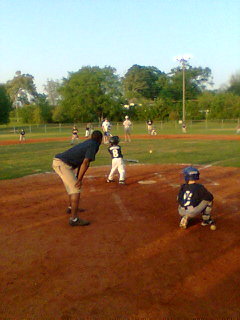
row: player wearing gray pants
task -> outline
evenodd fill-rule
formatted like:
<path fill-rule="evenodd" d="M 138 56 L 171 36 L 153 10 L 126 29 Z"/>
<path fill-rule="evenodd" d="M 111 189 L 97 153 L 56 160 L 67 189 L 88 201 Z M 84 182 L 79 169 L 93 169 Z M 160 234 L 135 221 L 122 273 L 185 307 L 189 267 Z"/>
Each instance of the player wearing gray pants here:
<path fill-rule="evenodd" d="M 200 173 L 196 168 L 192 167 L 188 167 L 183 169 L 184 178 L 186 183 L 182 185 L 179 191 L 178 196 L 178 202 L 179 204 L 178 211 L 181 217 L 182 217 L 179 226 L 182 228 L 186 229 L 188 224 L 189 219 L 194 218 L 202 213 L 202 226 L 211 225 L 215 223 L 211 218 L 211 213 L 213 202 L 213 195 L 201 184 L 197 183 Z"/>
<path fill-rule="evenodd" d="M 212 207 L 213 202 L 204 200 L 200 202 L 200 204 L 195 207 L 191 206 L 185 207 L 181 207 L 179 204 L 178 211 L 181 217 L 187 216 L 190 218 L 194 218 L 198 216 L 199 214 L 203 214 L 202 215 L 203 220 L 208 220 L 210 215 L 211 215 Z"/>

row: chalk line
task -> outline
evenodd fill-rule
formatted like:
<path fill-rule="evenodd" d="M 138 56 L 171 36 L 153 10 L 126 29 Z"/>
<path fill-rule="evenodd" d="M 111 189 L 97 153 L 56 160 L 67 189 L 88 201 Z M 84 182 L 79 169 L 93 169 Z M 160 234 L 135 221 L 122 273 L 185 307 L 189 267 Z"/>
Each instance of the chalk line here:
<path fill-rule="evenodd" d="M 112 197 L 113 197 L 115 202 L 117 205 L 123 216 L 127 218 L 127 220 L 132 221 L 133 219 L 130 214 L 128 210 L 124 204 L 122 200 L 118 194 L 114 193 L 113 192 Z"/>

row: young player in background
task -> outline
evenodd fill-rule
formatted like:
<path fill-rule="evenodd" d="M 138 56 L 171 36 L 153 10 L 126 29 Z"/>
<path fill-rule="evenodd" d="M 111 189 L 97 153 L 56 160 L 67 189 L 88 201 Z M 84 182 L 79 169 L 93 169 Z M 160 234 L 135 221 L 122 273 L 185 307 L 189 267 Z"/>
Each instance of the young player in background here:
<path fill-rule="evenodd" d="M 103 138 L 103 142 L 104 144 L 108 144 L 109 143 L 110 131 L 111 125 L 107 118 L 105 118 L 105 119 L 102 123 Z"/>
<path fill-rule="evenodd" d="M 25 131 L 26 130 L 22 129 L 21 128 L 19 140 L 20 142 L 24 142 L 25 140 Z"/>
<path fill-rule="evenodd" d="M 149 119 L 147 122 L 147 127 L 149 136 L 150 135 L 157 135 L 156 129 L 155 128 L 153 124 L 153 121 Z"/>
<path fill-rule="evenodd" d="M 147 122 L 147 126 L 148 134 L 151 135 L 153 128 L 153 122 L 150 118 Z"/>
<path fill-rule="evenodd" d="M 195 168 L 190 166 L 183 169 L 183 173 L 186 183 L 182 185 L 179 191 L 178 198 L 179 208 L 178 206 L 178 211 L 181 217 L 180 226 L 181 228 L 186 229 L 188 225 L 189 220 L 198 216 L 198 215 L 202 215 L 202 226 L 206 226 L 209 225 L 213 231 L 216 228 L 214 222 L 211 217 L 211 213 L 213 201 L 213 196 L 203 185 L 196 182 L 199 178 L 200 172 Z"/>
<path fill-rule="evenodd" d="M 72 130 L 72 133 L 71 144 L 75 144 L 74 143 L 75 140 L 79 140 L 78 131 L 77 127 L 75 125 Z"/>
<path fill-rule="evenodd" d="M 119 184 L 125 184 L 125 167 L 123 159 L 123 154 L 122 156 L 121 147 L 117 144 L 119 144 L 120 140 L 118 136 L 112 136 L 109 141 L 110 145 L 108 149 L 109 152 L 112 158 L 112 167 L 107 180 L 108 183 L 113 182 L 115 181 L 113 180 L 115 172 L 118 171 L 119 173 Z"/>
<path fill-rule="evenodd" d="M 87 123 L 85 130 L 85 137 L 89 137 L 91 135 L 92 131 L 92 124 L 91 123 Z"/>

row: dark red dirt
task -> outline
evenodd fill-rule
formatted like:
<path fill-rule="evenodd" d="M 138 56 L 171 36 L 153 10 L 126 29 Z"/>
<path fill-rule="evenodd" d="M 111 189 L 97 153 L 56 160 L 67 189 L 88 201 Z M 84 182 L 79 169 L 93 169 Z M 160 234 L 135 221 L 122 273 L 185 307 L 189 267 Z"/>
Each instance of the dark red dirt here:
<path fill-rule="evenodd" d="M 196 221 L 186 230 L 178 229 L 179 218 L 177 211 L 176 197 L 181 178 L 182 166 L 170 165 L 127 165 L 127 185 L 107 184 L 105 180 L 110 167 L 89 168 L 84 180 L 81 206 L 87 210 L 80 215 L 91 222 L 90 226 L 73 228 L 68 225 L 68 217 L 65 213 L 67 197 L 62 183 L 55 173 L 48 173 L 11 180 L 0 181 L 0 197 L 1 205 L 0 222 L 1 226 L 0 243 L 1 261 L 0 320 L 28 320 L 127 319 L 235 319 L 240 319 L 240 297 L 239 293 L 240 273 L 240 207 L 239 190 L 240 168 L 201 167 L 201 181 L 215 196 L 213 215 L 217 223 L 217 230 L 213 231 Z M 155 184 L 138 184 L 139 180 L 144 181 L 153 180 Z"/>

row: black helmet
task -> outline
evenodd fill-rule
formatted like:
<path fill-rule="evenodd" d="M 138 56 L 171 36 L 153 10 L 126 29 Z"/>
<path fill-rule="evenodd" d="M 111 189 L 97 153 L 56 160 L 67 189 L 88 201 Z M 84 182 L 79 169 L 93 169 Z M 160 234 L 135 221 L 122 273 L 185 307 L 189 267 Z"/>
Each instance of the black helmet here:
<path fill-rule="evenodd" d="M 117 145 L 120 141 L 119 137 L 117 136 L 112 136 L 109 140 L 110 144 L 115 145 Z"/>

